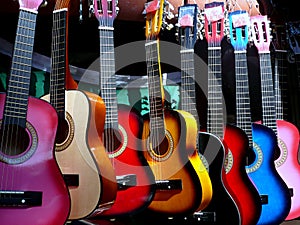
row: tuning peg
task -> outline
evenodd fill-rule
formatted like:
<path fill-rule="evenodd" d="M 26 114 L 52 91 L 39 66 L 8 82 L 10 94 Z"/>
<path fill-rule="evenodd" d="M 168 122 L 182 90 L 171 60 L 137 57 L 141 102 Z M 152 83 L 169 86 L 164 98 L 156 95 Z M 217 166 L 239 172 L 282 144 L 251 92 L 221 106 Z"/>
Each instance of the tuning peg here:
<path fill-rule="evenodd" d="M 164 28 L 168 30 L 169 30 L 173 29 L 174 25 L 170 23 L 168 23 L 164 21 L 162 25 L 163 27 Z"/>
<path fill-rule="evenodd" d="M 41 5 L 41 7 L 46 7 L 48 4 L 49 3 L 45 0 L 44 0 Z"/>
<path fill-rule="evenodd" d="M 174 17 L 175 19 L 175 15 L 171 12 L 168 12 L 167 15 L 167 19 L 172 20 Z"/>

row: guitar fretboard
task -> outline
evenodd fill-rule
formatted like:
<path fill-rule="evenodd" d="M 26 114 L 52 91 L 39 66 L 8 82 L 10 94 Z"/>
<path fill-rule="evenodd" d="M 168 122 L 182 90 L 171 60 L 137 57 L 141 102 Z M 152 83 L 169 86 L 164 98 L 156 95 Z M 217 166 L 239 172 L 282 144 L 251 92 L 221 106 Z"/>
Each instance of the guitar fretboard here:
<path fill-rule="evenodd" d="M 103 27 L 99 26 L 100 54 L 100 86 L 101 96 L 105 103 L 106 107 L 106 113 L 105 128 L 111 128 L 118 129 L 118 110 L 116 88 L 115 65 L 114 39 L 113 32 L 113 27 Z"/>
<path fill-rule="evenodd" d="M 272 70 L 271 63 L 270 53 L 268 52 L 266 53 L 259 53 L 260 63 L 261 84 L 262 100 L 263 120 L 263 124 L 270 128 L 277 134 L 276 116 L 275 101 Z"/>
<path fill-rule="evenodd" d="M 51 62 L 50 85 L 50 102 L 54 107 L 57 111 L 60 118 L 64 118 L 65 112 L 65 90 L 66 68 L 66 39 L 67 31 L 66 27 L 67 23 L 66 24 L 67 16 L 67 9 L 63 9 L 61 10 L 57 10 L 53 12 L 53 18 L 52 41 Z"/>
<path fill-rule="evenodd" d="M 277 50 L 275 51 L 274 74 L 274 88 L 275 92 L 276 112 L 276 116 L 278 120 L 280 120 L 287 119 L 288 111 L 287 113 L 288 105 L 288 91 L 287 70 L 287 51 L 285 50 Z"/>
<path fill-rule="evenodd" d="M 16 124 L 25 127 L 26 125 L 27 108 L 29 91 L 30 85 L 31 69 L 33 49 L 37 14 L 30 11 L 24 9 L 20 9 L 15 41 L 14 50 L 12 60 L 11 71 L 7 91 L 6 101 L 4 110 L 3 121 L 4 124 Z"/>
<path fill-rule="evenodd" d="M 249 87 L 248 76 L 247 59 L 246 50 L 244 51 L 235 51 L 235 62 L 236 84 L 236 120 L 237 126 L 241 128 L 247 135 L 249 140 L 249 146 L 253 146 L 252 129 L 251 115 L 250 102 Z"/>
<path fill-rule="evenodd" d="M 208 111 L 207 128 L 208 132 L 213 133 L 217 135 L 222 138 L 223 138 L 224 127 L 223 108 L 222 82 L 221 59 L 221 46 L 219 45 L 208 46 Z"/>
<path fill-rule="evenodd" d="M 197 122 L 198 128 L 200 128 L 199 120 L 196 105 L 196 98 L 195 83 L 194 62 L 194 51 L 192 47 L 192 49 L 188 49 L 182 48 L 180 54 L 181 52 L 181 106 L 182 110 L 186 111 L 192 114 L 196 120 Z"/>
<path fill-rule="evenodd" d="M 158 56 L 158 40 L 147 40 L 145 45 L 146 55 L 148 82 L 149 97 L 150 109 L 149 116 L 150 114 L 150 130 L 153 132 L 158 132 L 156 133 L 164 135 L 165 131 L 164 119 L 163 108 L 163 95 L 160 70 Z"/>

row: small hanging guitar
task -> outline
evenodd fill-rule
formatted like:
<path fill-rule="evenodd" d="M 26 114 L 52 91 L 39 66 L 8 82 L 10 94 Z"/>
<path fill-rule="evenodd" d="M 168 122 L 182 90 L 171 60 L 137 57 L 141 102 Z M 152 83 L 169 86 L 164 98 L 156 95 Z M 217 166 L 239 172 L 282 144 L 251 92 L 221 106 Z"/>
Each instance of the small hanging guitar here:
<path fill-rule="evenodd" d="M 112 207 L 100 213 L 94 213 L 93 216 L 111 217 L 129 215 L 134 215 L 147 207 L 153 198 L 155 190 L 155 183 L 153 174 L 143 155 L 143 148 L 141 140 L 143 125 L 142 118 L 134 108 L 122 104 L 118 104 L 117 97 L 115 70 L 114 37 L 114 30 L 113 23 L 117 13 L 116 0 L 109 1 L 105 0 L 94 0 L 94 12 L 99 24 L 100 68 L 99 85 L 101 96 L 106 105 L 106 117 L 102 139 L 116 175 L 118 186 L 116 198 Z"/>
<path fill-rule="evenodd" d="M 48 103 L 42 100 L 29 96 L 32 57 L 33 51 L 36 20 L 37 19 L 38 9 L 42 1 L 32 0 L 19 0 L 20 8 L 10 76 L 6 94 L 0 94 L 1 139 L 0 144 L 0 217 L 1 224 L 46 225 L 64 225 L 69 215 L 70 207 L 70 202 L 69 193 L 53 154 L 54 150 L 55 137 L 58 123 L 58 118 L 55 109 Z"/>
<path fill-rule="evenodd" d="M 41 98 L 48 101 L 53 105 L 57 112 L 59 117 L 58 130 L 56 137 L 55 154 L 58 163 L 63 174 L 70 193 L 71 205 L 69 220 L 81 219 L 91 214 L 99 204 L 101 193 L 101 179 L 96 162 L 88 145 L 87 141 L 88 121 L 90 113 L 90 107 L 88 99 L 84 93 L 78 90 L 66 90 L 65 86 L 68 67 L 66 42 L 67 34 L 67 18 L 69 0 L 57 0 L 53 16 L 51 63 L 50 84 L 50 93 Z"/>
<path fill-rule="evenodd" d="M 213 194 L 212 199 L 206 208 L 194 214 L 194 219 L 204 217 L 212 223 L 220 224 L 227 220 L 229 224 L 234 224 L 234 212 L 237 212 L 235 203 L 231 196 L 226 189 L 222 179 L 222 172 L 224 164 L 225 154 L 225 148 L 220 138 L 211 133 L 200 131 L 198 132 L 197 147 L 198 151 L 202 156 L 202 160 L 208 168 L 209 173 L 212 184 Z M 181 108 L 185 111 L 189 112 L 196 118 L 198 130 L 200 129 L 199 118 L 196 107 L 195 73 L 194 68 L 194 45 L 197 40 L 198 30 L 198 24 L 197 20 L 199 15 L 198 6 L 193 4 L 189 4 L 182 6 L 178 9 L 179 37 L 181 45 L 181 94 Z M 226 209 L 222 206 L 226 204 Z M 230 216 L 233 220 L 228 217 Z"/>
<path fill-rule="evenodd" d="M 285 26 L 279 26 L 279 25 L 274 28 L 275 33 L 272 40 L 275 53 L 274 72 L 275 107 L 276 113 L 277 139 L 280 150 L 280 154 L 278 158 L 275 162 L 276 168 L 279 174 L 286 183 L 290 190 L 291 194 L 291 208 L 287 217 L 286 220 L 294 219 L 300 216 L 300 181 L 298 178 L 300 175 L 300 166 L 298 160 L 299 138 L 299 130 L 295 125 L 285 120 L 284 116 L 288 109 L 286 108 L 287 103 L 286 98 L 288 97 L 287 74 L 287 46 L 285 46 L 286 41 Z"/>
<path fill-rule="evenodd" d="M 164 1 L 155 0 L 146 5 L 146 41 L 145 45 L 148 81 L 150 113 L 145 116 L 143 134 L 143 138 L 146 149 L 144 154 L 155 176 L 156 188 L 156 192 L 153 200 L 147 209 L 153 211 L 157 215 L 171 216 L 191 214 L 198 209 L 202 201 L 202 186 L 198 175 L 200 168 L 202 173 L 207 173 L 204 166 L 195 169 L 189 159 L 189 155 L 199 156 L 195 155 L 197 131 L 195 119 L 189 113 L 166 109 L 164 106 L 164 99 L 160 66 L 159 41 L 158 36 L 160 31 L 163 18 L 164 6 Z"/>
<path fill-rule="evenodd" d="M 256 145 L 255 150 L 257 158 L 248 168 L 248 173 L 251 179 L 257 187 L 258 191 L 263 198 L 262 212 L 258 224 L 280 224 L 287 216 L 290 210 L 291 204 L 291 198 L 289 190 L 286 184 L 276 170 L 274 160 L 275 152 L 278 147 L 277 142 L 277 137 L 274 131 L 276 128 L 276 117 L 274 91 L 273 86 L 271 61 L 269 48 L 271 41 L 270 37 L 269 22 L 266 16 L 259 15 L 250 17 L 251 31 L 251 38 L 258 51 L 259 55 L 260 68 L 261 86 L 263 115 L 263 125 L 267 126 L 256 132 L 256 124 L 253 124 L 253 141 Z"/>

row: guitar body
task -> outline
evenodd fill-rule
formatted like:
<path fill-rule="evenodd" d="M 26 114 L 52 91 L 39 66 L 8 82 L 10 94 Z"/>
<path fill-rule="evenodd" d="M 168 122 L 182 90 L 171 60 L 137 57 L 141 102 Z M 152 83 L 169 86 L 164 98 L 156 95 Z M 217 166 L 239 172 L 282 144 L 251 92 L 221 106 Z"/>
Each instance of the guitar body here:
<path fill-rule="evenodd" d="M 276 167 L 279 174 L 283 179 L 289 188 L 292 189 L 291 204 L 291 208 L 287 217 L 286 220 L 290 220 L 299 217 L 300 213 L 300 183 L 299 179 L 300 173 L 300 166 L 298 161 L 299 139 L 299 132 L 297 127 L 291 123 L 284 120 L 277 120 L 278 145 L 280 149 L 280 154 L 279 158 L 275 161 Z"/>
<path fill-rule="evenodd" d="M 116 198 L 117 190 L 117 184 L 115 171 L 109 158 L 104 145 L 102 141 L 102 137 L 104 128 L 106 107 L 104 101 L 100 96 L 90 92 L 85 91 L 90 103 L 90 113 L 88 133 L 88 144 L 95 159 L 98 167 L 101 180 L 101 195 L 99 204 L 98 208 L 94 211 L 92 215 L 95 215 L 101 212 L 110 208 L 114 202 Z"/>
<path fill-rule="evenodd" d="M 162 213 L 166 216 L 171 215 L 176 215 L 193 213 L 198 208 L 202 201 L 202 187 L 198 175 L 188 157 L 188 153 L 195 151 L 195 147 L 197 131 L 196 129 L 187 129 L 185 118 L 180 115 L 179 111 L 175 111 L 164 109 L 164 117 L 168 143 L 162 143 L 165 153 L 162 155 L 157 155 L 151 147 L 150 149 L 149 136 L 150 134 L 149 119 L 145 117 L 143 133 L 144 146 L 145 148 L 144 155 L 148 163 L 154 174 L 157 185 L 156 192 L 154 198 L 150 204 L 148 209 L 156 213 Z M 171 190 L 164 190 L 159 187 L 164 184 L 158 184 L 157 181 L 173 181 L 171 180 L 178 181 L 182 184 L 181 187 L 171 188 Z M 186 141 L 186 137 L 195 137 L 194 141 L 187 143 Z"/>
<path fill-rule="evenodd" d="M 207 170 L 207 168 L 203 162 L 203 160 L 204 160 L 196 149 L 193 150 L 192 146 L 188 146 L 187 151 L 188 149 L 188 158 L 194 169 L 197 174 L 198 178 L 200 181 L 202 188 L 202 198 L 201 203 L 195 211 L 197 211 L 204 210 L 210 203 L 212 199 L 213 195 L 213 189 L 211 179 Z M 186 143 L 197 143 L 197 138 L 195 141 L 195 135 L 192 134 L 196 133 L 197 135 L 197 127 L 195 122 L 195 118 L 189 113 L 183 110 L 176 110 L 179 115 L 183 116 L 186 123 L 186 128 L 189 132 L 192 135 L 187 135 L 186 138 Z"/>
<path fill-rule="evenodd" d="M 30 137 L 31 147 L 25 151 L 24 155 L 10 157 L 16 160 L 22 160 L 16 164 L 5 163 L 2 159 L 0 163 L 1 173 L 1 191 L 31 191 L 42 192 L 42 206 L 26 207 L 22 206 L 18 207 L 4 207 L 0 206 L 0 210 L 1 224 L 19 225 L 20 223 L 26 225 L 51 225 L 55 224 L 59 225 L 63 225 L 68 218 L 70 207 L 70 203 L 69 194 L 61 173 L 54 157 L 53 150 L 58 120 L 56 112 L 52 106 L 46 102 L 29 96 L 27 119 L 28 123 L 32 126 L 28 132 L 32 134 Z M 0 94 L 1 120 L 3 117 L 3 108 L 6 94 Z M 36 148 L 31 156 L 24 160 L 26 155 L 35 144 Z M 10 183 L 9 187 L 5 187 L 5 182 Z"/>
<path fill-rule="evenodd" d="M 237 205 L 241 216 L 241 224 L 246 225 L 256 225 L 261 213 L 261 202 L 259 194 L 255 187 L 249 178 L 247 174 L 245 169 L 246 163 L 246 158 L 249 144 L 247 135 L 239 128 L 235 126 L 227 124 L 225 132 L 224 140 L 228 150 L 226 166 L 224 178 L 226 186 Z"/>
<path fill-rule="evenodd" d="M 150 203 L 153 198 L 155 191 L 155 182 L 153 174 L 143 155 L 143 149 L 141 139 L 143 126 L 142 125 L 142 119 L 134 109 L 126 105 L 122 104 L 118 105 L 119 133 L 121 138 L 121 142 L 117 149 L 112 152 L 107 152 L 111 161 L 118 180 L 123 176 L 130 175 L 134 175 L 135 177 L 133 183 L 129 183 L 129 186 L 123 187 L 118 189 L 116 199 L 112 207 L 98 215 L 110 217 L 113 216 L 128 215 L 128 214 L 132 215 L 146 208 Z M 118 183 L 122 186 L 122 178 Z"/>
<path fill-rule="evenodd" d="M 210 177 L 212 184 L 213 194 L 212 199 L 208 207 L 203 210 L 203 212 L 215 212 L 216 216 L 216 223 L 212 224 L 227 225 L 233 225 L 240 224 L 240 214 L 237 206 L 234 200 L 226 188 L 223 181 L 224 179 L 223 174 L 224 168 L 223 168 L 225 156 L 225 147 L 221 141 L 218 137 L 210 133 L 204 132 L 198 132 L 199 148 L 199 152 L 203 155 L 206 160 L 206 164 L 209 166 L 208 169 Z"/>
<path fill-rule="evenodd" d="M 252 123 L 252 130 L 254 146 L 253 149 L 256 155 L 255 160 L 251 165 L 247 166 L 247 171 L 250 178 L 255 185 L 262 199 L 262 211 L 259 220 L 257 224 L 280 224 L 287 216 L 289 212 L 291 204 L 291 199 L 290 194 L 287 187 L 285 183 L 279 175 L 276 170 L 274 162 L 274 156 L 275 150 L 277 146 L 277 139 L 275 133 L 269 128 L 260 124 Z"/>
<path fill-rule="evenodd" d="M 88 121 L 90 113 L 89 111 L 90 107 L 89 102 L 86 96 L 83 92 L 76 90 L 65 91 L 66 109 L 66 119 L 68 123 L 68 134 L 66 139 L 62 143 L 56 144 L 56 149 L 55 153 L 58 164 L 67 181 L 72 180 L 68 184 L 71 200 L 71 210 L 69 218 L 71 220 L 85 217 L 92 213 L 95 208 L 98 207 L 101 194 L 101 182 L 97 166 L 88 145 L 87 139 Z M 50 95 L 47 95 L 42 98 L 49 101 Z M 66 175 L 71 177 L 66 179 Z M 57 129 L 63 129 L 61 126 Z"/>

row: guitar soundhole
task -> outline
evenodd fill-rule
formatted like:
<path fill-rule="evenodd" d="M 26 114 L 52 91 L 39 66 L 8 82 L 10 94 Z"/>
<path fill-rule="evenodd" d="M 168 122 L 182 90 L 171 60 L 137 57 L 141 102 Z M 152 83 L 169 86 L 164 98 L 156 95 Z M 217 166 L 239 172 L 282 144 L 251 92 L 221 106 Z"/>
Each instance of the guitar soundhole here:
<path fill-rule="evenodd" d="M 72 142 L 74 137 L 75 129 L 74 131 L 75 127 L 74 122 L 71 116 L 67 111 L 64 118 L 60 118 L 58 122 L 58 128 L 56 134 L 56 143 L 55 150 L 58 151 L 62 151 L 66 149 Z"/>
<path fill-rule="evenodd" d="M 165 137 L 160 141 L 156 140 L 153 136 L 152 138 L 152 142 L 151 140 L 153 146 L 152 147 L 152 148 L 156 155 L 161 156 L 165 155 L 168 151 L 169 147 L 169 142 L 167 138 Z M 158 144 L 153 144 L 156 143 L 159 142 Z"/>
<path fill-rule="evenodd" d="M 149 154 L 150 152 L 151 157 L 157 161 L 163 161 L 169 158 L 172 153 L 174 149 L 174 142 L 172 137 L 168 130 L 163 137 L 162 135 L 150 135 L 150 136 L 147 141 L 147 147 Z"/>
<path fill-rule="evenodd" d="M 5 155 L 10 156 L 16 156 L 21 154 L 25 152 L 28 148 L 30 144 L 30 139 L 28 134 L 25 128 L 19 126 L 14 124 L 8 124 L 10 125 L 5 125 L 1 131 L 1 136 L 2 134 L 1 141 L 1 150 Z"/>
<path fill-rule="evenodd" d="M 58 123 L 58 127 L 56 135 L 56 142 L 58 145 L 62 145 L 68 137 L 69 135 L 69 126 L 68 122 L 64 119 L 60 119 Z"/>
<path fill-rule="evenodd" d="M 256 154 L 255 153 L 252 149 L 253 148 L 249 148 L 247 152 L 247 154 L 246 161 L 247 159 L 246 164 L 248 166 L 254 163 L 256 158 Z"/>
<path fill-rule="evenodd" d="M 106 149 L 109 153 L 115 152 L 121 146 L 122 142 L 122 137 L 121 133 L 117 130 L 112 128 L 108 128 L 104 130 L 104 136 L 103 141 L 104 139 L 104 145 Z"/>

